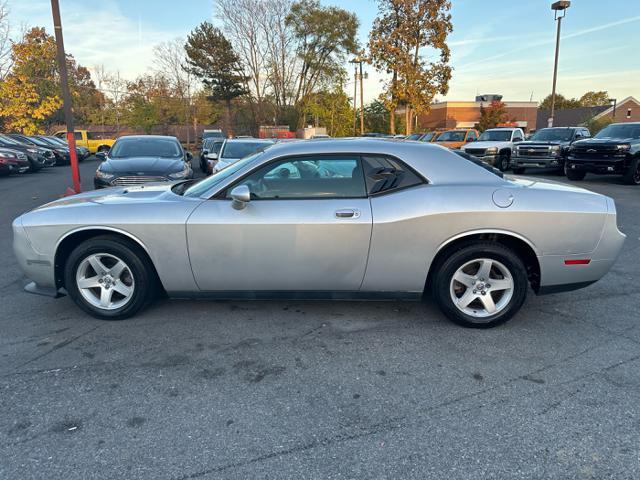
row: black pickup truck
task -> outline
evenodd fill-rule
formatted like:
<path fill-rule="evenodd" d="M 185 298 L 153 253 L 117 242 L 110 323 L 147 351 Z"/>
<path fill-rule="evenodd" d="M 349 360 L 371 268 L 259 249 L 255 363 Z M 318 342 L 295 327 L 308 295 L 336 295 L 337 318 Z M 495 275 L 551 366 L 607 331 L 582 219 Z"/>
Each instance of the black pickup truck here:
<path fill-rule="evenodd" d="M 587 173 L 622 175 L 625 183 L 635 185 L 640 185 L 640 122 L 629 122 L 612 124 L 603 129 L 591 139 L 576 141 L 570 147 L 565 165 L 566 176 L 571 180 L 582 180 Z"/>
<path fill-rule="evenodd" d="M 552 127 L 539 130 L 528 140 L 517 144 L 511 160 L 511 166 L 515 174 L 523 174 L 527 168 L 553 168 L 557 170 L 562 174 L 564 171 L 564 165 L 570 145 L 575 141 L 591 137 L 589 130 L 583 127 Z"/>

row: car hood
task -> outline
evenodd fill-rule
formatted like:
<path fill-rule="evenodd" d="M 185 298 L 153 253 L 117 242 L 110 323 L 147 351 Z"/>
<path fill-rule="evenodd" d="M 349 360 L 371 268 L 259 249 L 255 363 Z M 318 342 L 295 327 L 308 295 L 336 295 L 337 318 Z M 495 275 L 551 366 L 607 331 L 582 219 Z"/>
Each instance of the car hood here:
<path fill-rule="evenodd" d="M 472 149 L 481 148 L 488 148 L 495 147 L 500 148 L 507 147 L 511 148 L 511 142 L 487 141 L 476 141 L 474 142 L 470 142 L 462 146 L 461 148 L 463 151 L 468 148 Z"/>
<path fill-rule="evenodd" d="M 156 175 L 170 173 L 183 170 L 184 164 L 182 158 L 138 157 L 130 157 L 128 158 L 119 158 L 117 159 L 109 158 L 102 163 L 100 167 L 100 171 L 117 174 L 122 173 L 147 174 Z"/>
<path fill-rule="evenodd" d="M 140 185 L 124 187 L 115 187 L 90 191 L 59 199 L 36 208 L 34 211 L 55 208 L 78 206 L 92 204 L 111 204 L 134 203 L 139 202 L 142 200 L 151 201 L 156 200 L 160 201 L 163 197 L 168 195 L 175 197 L 171 190 L 172 186 L 177 182 L 159 182 L 157 183 L 147 183 Z"/>

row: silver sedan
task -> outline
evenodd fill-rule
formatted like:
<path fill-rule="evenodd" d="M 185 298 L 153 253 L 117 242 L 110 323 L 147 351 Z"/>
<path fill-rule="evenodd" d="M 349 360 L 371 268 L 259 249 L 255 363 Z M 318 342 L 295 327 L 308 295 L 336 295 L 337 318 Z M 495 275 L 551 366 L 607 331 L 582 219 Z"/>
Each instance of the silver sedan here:
<path fill-rule="evenodd" d="M 625 238 L 617 227 L 614 200 L 583 189 L 557 183 L 507 177 L 443 147 L 426 143 L 373 139 L 344 139 L 279 143 L 239 161 L 206 179 L 94 191 L 58 200 L 20 216 L 13 223 L 15 253 L 30 282 L 27 291 L 54 295 L 68 294 L 84 312 L 103 319 L 122 319 L 136 314 L 161 291 L 172 297 L 255 298 L 273 297 L 350 299 L 421 298 L 428 292 L 450 319 L 465 326 L 488 327 L 505 322 L 521 308 L 530 287 L 538 294 L 575 289 L 589 285 L 604 276 L 616 260 Z"/>

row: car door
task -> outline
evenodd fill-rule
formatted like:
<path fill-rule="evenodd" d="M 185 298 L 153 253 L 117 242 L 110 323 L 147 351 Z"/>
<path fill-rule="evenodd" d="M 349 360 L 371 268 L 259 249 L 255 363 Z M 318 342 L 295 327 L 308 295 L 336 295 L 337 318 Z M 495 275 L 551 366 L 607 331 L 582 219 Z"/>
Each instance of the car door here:
<path fill-rule="evenodd" d="M 280 158 L 250 173 L 213 199 L 203 202 L 190 217 L 187 224 L 187 233 L 190 259 L 195 279 L 200 289 L 205 291 L 356 291 L 360 289 L 366 267 L 372 224 L 371 206 L 367 196 L 360 157 L 355 155 L 315 156 Z M 251 199 L 242 210 L 233 209 L 230 191 L 237 185 L 247 185 L 251 192 Z"/>

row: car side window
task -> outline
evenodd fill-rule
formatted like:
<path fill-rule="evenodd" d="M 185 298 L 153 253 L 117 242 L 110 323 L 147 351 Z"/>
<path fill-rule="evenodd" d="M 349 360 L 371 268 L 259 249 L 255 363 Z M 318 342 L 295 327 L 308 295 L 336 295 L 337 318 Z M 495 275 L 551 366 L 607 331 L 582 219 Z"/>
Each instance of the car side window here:
<path fill-rule="evenodd" d="M 475 132 L 473 131 L 468 132 L 467 141 L 475 141 L 477 138 L 477 136 Z"/>
<path fill-rule="evenodd" d="M 513 135 L 513 142 L 520 142 L 524 140 L 521 133 L 519 131 L 515 131 Z"/>
<path fill-rule="evenodd" d="M 82 133 L 80 132 L 74 132 L 74 136 L 75 140 L 82 140 Z"/>
<path fill-rule="evenodd" d="M 376 194 L 406 188 L 421 184 L 426 182 L 421 177 L 399 161 L 392 158 L 381 156 L 363 156 L 363 165 L 368 194 Z"/>
<path fill-rule="evenodd" d="M 360 160 L 357 156 L 344 155 L 346 156 L 310 156 L 289 158 L 271 163 L 247 176 L 235 185 L 245 185 L 249 187 L 252 199 L 311 199 L 334 198 L 359 198 L 366 197 L 365 185 Z M 230 188 L 226 195 L 229 199 Z"/>

